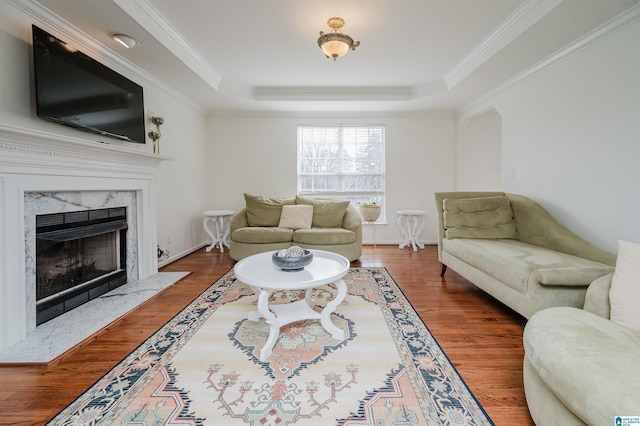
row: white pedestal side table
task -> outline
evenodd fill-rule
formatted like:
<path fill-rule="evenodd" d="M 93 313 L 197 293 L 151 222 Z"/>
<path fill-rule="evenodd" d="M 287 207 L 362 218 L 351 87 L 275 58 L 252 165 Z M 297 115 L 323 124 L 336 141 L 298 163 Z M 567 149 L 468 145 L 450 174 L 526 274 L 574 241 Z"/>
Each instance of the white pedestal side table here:
<path fill-rule="evenodd" d="M 397 210 L 398 218 L 398 225 L 404 237 L 404 241 L 399 246 L 400 250 L 407 246 L 412 245 L 413 251 L 417 251 L 417 247 L 424 249 L 424 244 L 420 243 L 418 240 L 425 226 L 425 219 L 426 211 L 422 210 Z"/>
<path fill-rule="evenodd" d="M 206 252 L 210 252 L 215 247 L 219 244 L 220 252 L 223 253 L 223 245 L 229 248 L 229 244 L 227 239 L 229 234 L 229 220 L 234 213 L 234 210 L 212 210 L 203 212 L 204 217 L 203 226 L 213 242 L 206 248 Z M 210 221 L 215 222 L 215 233 L 209 226 Z"/>
<path fill-rule="evenodd" d="M 330 317 L 336 308 L 344 299 L 347 293 L 347 288 L 344 279 L 349 270 L 350 264 L 348 259 L 336 253 L 318 250 L 310 250 L 314 253 L 312 262 L 301 271 L 284 271 L 274 265 L 271 259 L 273 252 L 271 251 L 250 256 L 239 261 L 234 267 L 234 274 L 238 280 L 248 285 L 258 297 L 257 312 L 253 311 L 248 314 L 248 320 L 256 321 L 263 317 L 270 326 L 270 332 L 265 344 L 261 350 L 259 360 L 264 361 L 272 354 L 272 350 L 280 334 L 280 327 L 296 321 L 311 319 L 319 319 L 323 328 L 331 335 L 333 339 L 344 340 L 346 336 L 344 331 L 333 324 Z M 320 314 L 314 310 L 313 288 L 331 283 L 335 283 L 337 290 L 337 296 L 327 304 Z M 305 290 L 305 298 L 292 303 L 269 305 L 270 294 L 278 290 Z"/>

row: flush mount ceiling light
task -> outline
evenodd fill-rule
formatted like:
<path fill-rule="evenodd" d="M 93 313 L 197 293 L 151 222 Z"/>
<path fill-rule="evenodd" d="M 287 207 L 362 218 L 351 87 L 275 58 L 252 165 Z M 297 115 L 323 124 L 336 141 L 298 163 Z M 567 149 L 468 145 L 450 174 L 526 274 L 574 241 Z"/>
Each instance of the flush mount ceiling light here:
<path fill-rule="evenodd" d="M 114 34 L 112 37 L 114 40 L 122 45 L 127 48 L 131 48 L 135 47 L 138 43 L 139 42 L 135 39 L 127 35 L 121 34 Z"/>
<path fill-rule="evenodd" d="M 333 29 L 331 32 L 326 34 L 322 31 L 320 31 L 320 36 L 318 39 L 318 45 L 324 52 L 327 58 L 333 58 L 334 62 L 339 57 L 344 56 L 350 50 L 354 50 L 360 45 L 359 41 L 355 43 L 351 37 L 338 31 L 344 26 L 345 22 L 341 17 L 332 17 L 327 22 L 328 26 Z"/>

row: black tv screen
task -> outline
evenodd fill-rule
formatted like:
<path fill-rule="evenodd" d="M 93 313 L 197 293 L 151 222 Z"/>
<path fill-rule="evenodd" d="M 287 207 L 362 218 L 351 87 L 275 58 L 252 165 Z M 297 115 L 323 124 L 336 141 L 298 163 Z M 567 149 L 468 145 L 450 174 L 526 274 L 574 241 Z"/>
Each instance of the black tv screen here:
<path fill-rule="evenodd" d="M 142 87 L 34 25 L 32 26 L 33 36 L 34 67 L 37 116 L 46 120 L 111 137 L 137 143 L 145 143 L 145 125 Z"/>

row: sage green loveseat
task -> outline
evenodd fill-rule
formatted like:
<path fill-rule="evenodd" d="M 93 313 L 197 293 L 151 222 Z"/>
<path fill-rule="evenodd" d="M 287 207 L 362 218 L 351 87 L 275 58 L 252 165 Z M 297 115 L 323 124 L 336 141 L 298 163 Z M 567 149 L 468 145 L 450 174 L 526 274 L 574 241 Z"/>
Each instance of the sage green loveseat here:
<path fill-rule="evenodd" d="M 616 425 L 615 416 L 640 416 L 640 333 L 610 320 L 610 300 L 609 295 L 613 273 L 595 280 L 587 291 L 584 310 L 567 307 L 557 307 L 544 310 L 533 315 L 526 325 L 524 333 L 524 383 L 527 402 L 533 421 L 539 426 L 553 426 Z"/>
<path fill-rule="evenodd" d="M 254 254 L 285 249 L 294 245 L 304 248 L 331 251 L 342 255 L 351 261 L 357 260 L 362 254 L 362 219 L 357 210 L 347 201 L 313 199 L 299 196 L 290 198 L 271 198 L 245 194 L 246 207 L 236 213 L 230 223 L 230 255 L 232 259 L 239 260 Z M 279 228 L 282 206 L 304 205 L 313 207 L 313 214 L 310 228 L 306 229 Z"/>
<path fill-rule="evenodd" d="M 573 233 L 554 219 L 541 205 L 525 196 L 500 192 L 441 192 L 434 194 L 438 221 L 438 253 L 442 268 L 443 277 L 448 266 L 483 290 L 526 318 L 543 309 L 556 306 L 583 307 L 586 290 L 591 282 L 614 271 L 616 256 L 593 245 Z"/>

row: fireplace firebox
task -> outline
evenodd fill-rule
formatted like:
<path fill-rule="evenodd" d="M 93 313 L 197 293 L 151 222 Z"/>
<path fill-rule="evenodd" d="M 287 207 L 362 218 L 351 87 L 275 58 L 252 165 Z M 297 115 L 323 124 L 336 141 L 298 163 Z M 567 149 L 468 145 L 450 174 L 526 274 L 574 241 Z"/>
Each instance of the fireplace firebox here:
<path fill-rule="evenodd" d="M 111 208 L 36 215 L 36 326 L 44 323 L 110 291 L 127 283 L 126 264 L 126 234 L 127 230 L 126 207 Z"/>

